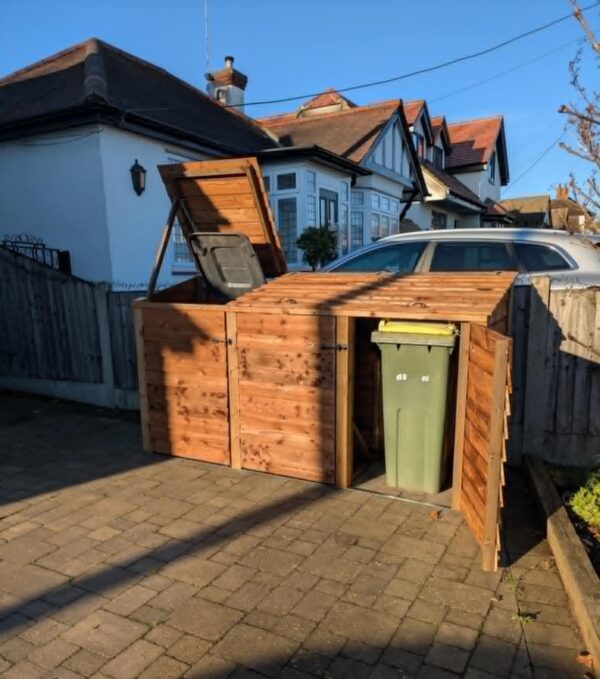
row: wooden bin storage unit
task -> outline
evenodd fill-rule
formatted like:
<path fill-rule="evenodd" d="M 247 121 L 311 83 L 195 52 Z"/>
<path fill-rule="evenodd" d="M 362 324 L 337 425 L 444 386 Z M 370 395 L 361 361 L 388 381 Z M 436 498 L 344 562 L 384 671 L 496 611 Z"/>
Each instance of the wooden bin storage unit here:
<path fill-rule="evenodd" d="M 408 275 L 295 273 L 283 275 L 227 304 L 214 303 L 200 276 L 135 302 L 143 441 L 147 450 L 265 472 L 348 487 L 352 481 L 354 380 L 355 352 L 355 324 L 361 319 L 444 321 L 459 324 L 458 367 L 456 391 L 452 507 L 460 510 L 482 549 L 484 570 L 496 569 L 497 560 L 510 383 L 510 340 L 506 335 L 513 273 L 421 274 Z M 278 239 L 272 230 L 263 260 L 278 264 Z M 198 215 L 185 229 L 206 230 L 206 223 L 197 224 Z M 211 182 L 194 178 L 195 184 Z M 264 219 L 272 219 L 267 207 Z"/>

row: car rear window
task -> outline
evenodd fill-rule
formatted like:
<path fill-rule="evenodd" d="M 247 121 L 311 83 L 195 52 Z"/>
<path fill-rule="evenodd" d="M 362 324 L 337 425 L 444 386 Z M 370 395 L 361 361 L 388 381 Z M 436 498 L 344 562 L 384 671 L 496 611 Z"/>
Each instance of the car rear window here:
<path fill-rule="evenodd" d="M 527 243 L 514 243 L 514 247 L 517 255 L 527 272 L 534 272 L 564 270 L 572 268 L 562 255 L 553 248 L 544 245 Z"/>
<path fill-rule="evenodd" d="M 334 271 L 371 272 L 388 271 L 401 274 L 412 273 L 426 245 L 426 242 L 411 242 L 409 243 L 390 243 L 358 255 L 350 260 L 331 270 Z"/>
<path fill-rule="evenodd" d="M 435 249 L 430 267 L 430 271 L 448 271 L 517 270 L 518 266 L 504 243 L 487 242 L 483 243 L 463 242 L 454 242 L 450 243 L 437 243 Z"/>

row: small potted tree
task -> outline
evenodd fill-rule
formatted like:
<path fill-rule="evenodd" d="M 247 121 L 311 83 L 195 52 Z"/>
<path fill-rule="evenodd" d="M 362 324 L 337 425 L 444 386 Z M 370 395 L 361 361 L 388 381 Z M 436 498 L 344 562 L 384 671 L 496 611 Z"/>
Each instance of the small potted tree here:
<path fill-rule="evenodd" d="M 335 259 L 337 255 L 337 232 L 328 226 L 312 226 L 305 229 L 296 242 L 297 247 L 303 251 L 303 260 L 310 266 L 313 271 Z"/>

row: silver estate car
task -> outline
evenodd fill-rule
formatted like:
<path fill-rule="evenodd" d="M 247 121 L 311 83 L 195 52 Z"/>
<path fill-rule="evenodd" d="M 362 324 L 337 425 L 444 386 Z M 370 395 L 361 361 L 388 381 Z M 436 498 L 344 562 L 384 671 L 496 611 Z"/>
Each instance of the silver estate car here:
<path fill-rule="evenodd" d="M 414 272 L 489 271 L 508 270 L 518 272 L 515 285 L 528 285 L 532 276 L 539 275 L 550 276 L 552 288 L 573 287 L 587 287 L 600 284 L 600 250 L 592 245 L 588 240 L 567 232 L 548 229 L 509 228 L 505 229 L 466 229 L 421 231 L 390 236 L 340 258 L 326 266 L 324 270 L 332 272 L 387 272 L 405 274 Z"/>

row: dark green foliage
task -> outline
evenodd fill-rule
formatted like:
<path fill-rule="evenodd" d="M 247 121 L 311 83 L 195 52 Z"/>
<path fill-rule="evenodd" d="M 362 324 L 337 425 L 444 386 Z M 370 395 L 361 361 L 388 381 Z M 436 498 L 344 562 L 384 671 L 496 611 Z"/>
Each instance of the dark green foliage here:
<path fill-rule="evenodd" d="M 337 233 L 328 227 L 325 226 L 321 227 L 309 227 L 305 229 L 296 242 L 297 247 L 303 251 L 303 260 L 311 267 L 313 271 L 336 258 L 337 254 Z"/>

